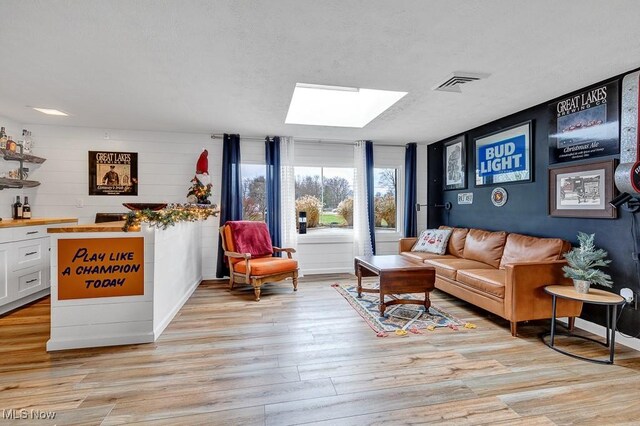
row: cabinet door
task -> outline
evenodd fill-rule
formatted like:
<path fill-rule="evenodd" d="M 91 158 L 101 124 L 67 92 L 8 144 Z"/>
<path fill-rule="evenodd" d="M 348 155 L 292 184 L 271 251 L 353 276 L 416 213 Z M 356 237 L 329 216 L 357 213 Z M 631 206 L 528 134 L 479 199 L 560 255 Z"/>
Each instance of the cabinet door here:
<path fill-rule="evenodd" d="M 15 300 L 15 296 L 9 287 L 10 273 L 11 268 L 9 262 L 9 256 L 12 244 L 8 243 L 6 244 L 0 244 L 0 305 L 3 305 L 12 301 Z"/>

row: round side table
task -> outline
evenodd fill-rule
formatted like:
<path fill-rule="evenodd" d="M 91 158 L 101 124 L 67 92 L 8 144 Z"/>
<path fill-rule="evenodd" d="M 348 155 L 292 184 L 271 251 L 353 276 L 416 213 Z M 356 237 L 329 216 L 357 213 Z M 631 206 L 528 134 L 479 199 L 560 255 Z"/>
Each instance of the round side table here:
<path fill-rule="evenodd" d="M 552 296 L 552 311 L 551 328 L 550 333 L 543 334 L 542 339 L 545 344 L 552 349 L 569 356 L 587 361 L 604 364 L 613 364 L 614 359 L 615 337 L 617 318 L 617 308 L 625 302 L 624 298 L 616 294 L 602 290 L 596 289 L 590 289 L 588 293 L 584 294 L 576 292 L 572 286 L 555 285 L 545 286 L 544 291 Z M 572 333 L 556 333 L 556 302 L 558 297 L 590 304 L 603 305 L 606 307 L 606 316 L 607 320 L 606 333 L 606 343 L 584 336 L 576 335 Z M 611 349 L 610 350 L 609 360 L 603 360 L 584 357 L 555 347 L 555 335 L 565 335 L 592 341 Z M 544 339 L 550 335 L 550 341 L 547 343 Z"/>

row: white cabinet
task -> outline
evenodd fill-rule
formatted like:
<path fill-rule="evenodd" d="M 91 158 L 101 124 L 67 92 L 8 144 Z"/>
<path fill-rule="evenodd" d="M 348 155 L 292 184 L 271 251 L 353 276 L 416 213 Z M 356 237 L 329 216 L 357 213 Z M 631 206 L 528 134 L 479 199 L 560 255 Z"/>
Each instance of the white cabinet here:
<path fill-rule="evenodd" d="M 9 278 L 11 270 L 9 263 L 9 244 L 0 244 L 0 313 L 1 311 L 1 306 L 6 304 L 13 300 L 11 298 L 12 293 L 9 289 Z"/>
<path fill-rule="evenodd" d="M 27 226 L 10 229 L 3 229 L 0 235 L 0 315 L 35 300 L 48 294 L 50 286 L 50 239 L 45 229 L 50 226 Z"/>

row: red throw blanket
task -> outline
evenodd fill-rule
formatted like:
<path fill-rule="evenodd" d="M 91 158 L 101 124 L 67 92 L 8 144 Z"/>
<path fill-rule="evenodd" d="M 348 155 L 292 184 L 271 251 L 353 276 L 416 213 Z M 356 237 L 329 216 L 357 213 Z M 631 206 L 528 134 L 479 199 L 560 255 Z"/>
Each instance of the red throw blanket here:
<path fill-rule="evenodd" d="M 225 224 L 230 226 L 234 247 L 234 251 L 238 253 L 249 253 L 254 257 L 272 255 L 273 249 L 269 232 L 266 223 L 262 222 L 246 221 L 229 221 Z"/>

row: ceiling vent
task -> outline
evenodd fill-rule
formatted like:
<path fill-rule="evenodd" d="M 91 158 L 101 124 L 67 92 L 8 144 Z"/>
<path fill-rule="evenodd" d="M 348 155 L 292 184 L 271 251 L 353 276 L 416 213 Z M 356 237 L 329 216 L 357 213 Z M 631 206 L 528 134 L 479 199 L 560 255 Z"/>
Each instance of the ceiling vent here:
<path fill-rule="evenodd" d="M 440 91 L 453 92 L 461 93 L 461 85 L 464 84 L 489 77 L 489 74 L 480 73 L 458 72 L 454 72 L 447 77 L 443 82 L 433 87 L 432 90 Z"/>

